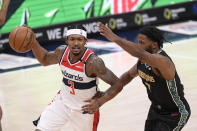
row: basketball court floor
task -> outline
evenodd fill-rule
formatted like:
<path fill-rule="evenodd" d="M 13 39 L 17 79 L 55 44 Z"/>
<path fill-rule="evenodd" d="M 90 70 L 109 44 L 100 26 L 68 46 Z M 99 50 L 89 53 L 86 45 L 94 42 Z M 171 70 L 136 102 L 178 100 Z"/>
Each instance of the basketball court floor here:
<path fill-rule="evenodd" d="M 44 67 L 40 66 L 8 72 L 0 73 L 0 103 L 3 109 L 3 118 L 2 123 L 3 127 L 3 131 L 33 131 L 35 128 L 32 123 L 33 120 L 37 118 L 47 105 L 57 93 L 61 86 L 62 77 L 58 65 Z M 100 121 L 98 128 L 98 131 L 143 131 L 145 121 L 150 103 L 148 99 L 145 87 L 142 84 L 138 76 L 130 83 L 126 86 L 120 94 L 110 101 L 102 106 L 100 110 L 101 114 Z M 197 83 L 197 38 L 174 42 L 174 44 L 164 44 L 164 50 L 170 55 L 174 62 L 185 89 L 185 96 L 190 104 L 192 113 L 190 119 L 185 127 L 182 131 L 197 131 Z M 137 59 L 122 51 L 110 54 L 100 55 L 100 56 L 105 62 L 106 66 L 112 70 L 117 76 L 119 76 L 135 64 Z M 104 91 L 110 86 L 101 81 L 100 80 L 99 88 Z M 69 131 L 69 128 L 64 127 L 63 131 Z"/>

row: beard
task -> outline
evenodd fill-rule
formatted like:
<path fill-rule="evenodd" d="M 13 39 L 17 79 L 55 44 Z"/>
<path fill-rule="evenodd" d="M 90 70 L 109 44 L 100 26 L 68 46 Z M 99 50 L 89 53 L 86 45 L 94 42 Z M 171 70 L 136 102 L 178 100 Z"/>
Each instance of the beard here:
<path fill-rule="evenodd" d="M 74 56 L 76 56 L 80 55 L 81 51 L 82 50 L 78 47 L 72 47 L 71 49 L 73 50 L 71 51 Z"/>
<path fill-rule="evenodd" d="M 151 45 L 150 47 L 149 45 L 146 49 L 146 51 L 152 54 L 153 52 Z"/>

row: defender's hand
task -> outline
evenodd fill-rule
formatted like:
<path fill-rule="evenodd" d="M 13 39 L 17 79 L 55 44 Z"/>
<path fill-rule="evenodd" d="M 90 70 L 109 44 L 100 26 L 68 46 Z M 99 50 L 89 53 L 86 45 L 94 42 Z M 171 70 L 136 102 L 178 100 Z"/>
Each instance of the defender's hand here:
<path fill-rule="evenodd" d="M 97 93 L 90 99 L 97 99 L 103 96 L 104 94 L 105 93 L 101 91 L 97 91 Z"/>
<path fill-rule="evenodd" d="M 108 27 L 107 23 L 105 26 L 103 23 L 99 22 L 98 27 L 99 30 L 101 35 L 102 35 L 108 39 L 109 40 L 113 42 L 115 42 L 118 36 L 112 32 L 112 30 Z"/>
<path fill-rule="evenodd" d="M 102 105 L 100 105 L 98 100 L 96 99 L 88 99 L 90 100 L 86 100 L 85 102 L 89 102 L 90 103 L 83 106 L 82 107 L 82 111 L 89 114 L 93 114 L 99 110 L 99 107 Z"/>

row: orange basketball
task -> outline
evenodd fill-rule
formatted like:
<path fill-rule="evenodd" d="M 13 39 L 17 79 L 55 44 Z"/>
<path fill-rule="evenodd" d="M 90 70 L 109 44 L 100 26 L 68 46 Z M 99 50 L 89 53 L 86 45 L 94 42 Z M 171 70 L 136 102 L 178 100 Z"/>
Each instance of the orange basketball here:
<path fill-rule="evenodd" d="M 33 44 L 34 36 L 34 35 L 30 28 L 22 26 L 19 26 L 17 27 L 10 32 L 9 37 L 9 43 L 12 49 L 16 51 L 16 52 L 23 53 L 30 51 Z"/>

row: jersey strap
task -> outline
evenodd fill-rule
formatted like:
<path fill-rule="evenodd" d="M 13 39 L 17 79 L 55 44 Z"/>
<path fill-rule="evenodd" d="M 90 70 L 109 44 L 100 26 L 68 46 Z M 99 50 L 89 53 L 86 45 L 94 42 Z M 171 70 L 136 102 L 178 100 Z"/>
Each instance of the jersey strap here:
<path fill-rule="evenodd" d="M 90 56 L 94 53 L 92 50 L 89 49 L 88 48 L 81 59 L 81 60 L 85 65 L 86 63 L 86 62 Z"/>
<path fill-rule="evenodd" d="M 80 62 L 80 61 L 74 64 L 71 64 L 68 59 L 69 51 L 70 51 L 69 48 L 67 48 L 62 59 L 61 64 L 62 65 L 71 69 L 74 70 L 81 72 L 84 72 L 84 68 L 82 67 L 84 67 L 84 63 Z"/>

